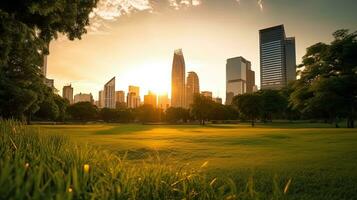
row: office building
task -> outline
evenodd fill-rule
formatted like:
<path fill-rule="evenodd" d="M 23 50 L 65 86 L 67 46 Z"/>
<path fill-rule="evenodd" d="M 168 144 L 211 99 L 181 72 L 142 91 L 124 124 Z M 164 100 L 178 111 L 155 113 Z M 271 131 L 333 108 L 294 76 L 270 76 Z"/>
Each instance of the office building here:
<path fill-rule="evenodd" d="M 208 91 L 203 91 L 202 90 L 201 95 L 210 99 L 212 99 L 212 92 Z"/>
<path fill-rule="evenodd" d="M 84 93 L 78 93 L 80 94 L 76 94 L 74 97 L 74 103 L 84 102 L 88 102 L 93 103 L 93 97 L 91 93 L 88 94 Z"/>
<path fill-rule="evenodd" d="M 165 110 L 169 108 L 170 106 L 170 99 L 168 98 L 168 94 L 166 93 L 164 94 L 162 94 L 158 96 L 158 108 Z"/>
<path fill-rule="evenodd" d="M 155 109 L 157 106 L 157 95 L 154 93 L 150 91 L 149 91 L 147 95 L 144 95 L 144 105 L 150 105 L 154 107 Z"/>
<path fill-rule="evenodd" d="M 222 98 L 216 97 L 212 99 L 213 101 L 219 104 L 222 104 Z"/>
<path fill-rule="evenodd" d="M 179 50 L 175 50 L 173 60 L 172 69 L 172 73 L 171 98 L 171 103 L 172 107 L 185 107 L 185 63 L 183 54 L 181 49 L 177 49 Z"/>
<path fill-rule="evenodd" d="M 73 104 L 73 87 L 72 89 L 71 85 L 66 85 L 68 86 L 64 86 L 62 92 L 62 97 L 68 100 L 70 104 Z"/>
<path fill-rule="evenodd" d="M 289 81 L 296 79 L 296 65 L 295 42 L 295 38 L 286 38 L 284 26 L 280 25 L 260 30 L 259 32 L 260 38 L 260 61 L 261 89 L 280 89 L 285 86 L 286 86 Z"/>
<path fill-rule="evenodd" d="M 115 77 L 112 78 L 112 79 L 107 82 L 104 86 L 104 93 L 103 91 L 104 99 L 104 106 L 105 108 L 109 108 L 114 109 L 116 107 L 115 100 Z"/>
<path fill-rule="evenodd" d="M 140 88 L 138 86 L 134 86 L 130 85 L 128 90 L 127 97 L 127 107 L 130 108 L 136 108 L 140 106 Z"/>
<path fill-rule="evenodd" d="M 191 71 L 192 72 L 188 72 L 188 74 L 186 84 L 186 107 L 189 107 L 193 104 L 194 96 L 200 93 L 199 84 L 199 79 L 196 73 Z"/>
<path fill-rule="evenodd" d="M 104 91 L 102 90 L 100 90 L 98 96 L 98 108 L 104 108 Z"/>
<path fill-rule="evenodd" d="M 289 37 L 285 40 L 286 60 L 287 78 L 287 83 L 291 82 L 296 80 L 296 55 L 295 38 L 293 37 Z"/>
<path fill-rule="evenodd" d="M 240 56 L 239 57 L 235 57 L 233 58 L 227 59 L 226 68 L 226 105 L 230 105 L 232 101 L 234 96 L 242 94 L 247 93 L 253 92 L 253 88 L 255 84 L 255 72 L 251 70 L 251 62 Z"/>
<path fill-rule="evenodd" d="M 121 90 L 122 91 L 116 91 L 116 99 L 115 97 L 116 104 L 116 108 L 121 108 L 126 107 L 125 96 L 125 92 Z"/>

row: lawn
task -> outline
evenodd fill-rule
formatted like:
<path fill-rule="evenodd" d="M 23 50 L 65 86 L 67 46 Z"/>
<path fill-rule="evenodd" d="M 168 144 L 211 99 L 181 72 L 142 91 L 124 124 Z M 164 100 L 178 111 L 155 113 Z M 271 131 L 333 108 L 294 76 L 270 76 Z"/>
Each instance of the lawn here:
<path fill-rule="evenodd" d="M 272 182 L 283 186 L 291 179 L 291 184 L 289 188 L 289 199 L 357 199 L 357 129 L 333 128 L 329 125 L 321 124 L 297 124 L 275 123 L 264 125 L 260 124 L 254 128 L 244 124 L 240 125 L 209 125 L 205 126 L 187 125 L 149 125 L 129 124 L 125 125 L 117 124 L 71 125 L 39 126 L 44 134 L 58 134 L 68 136 L 78 143 L 84 143 L 122 155 L 127 154 L 127 160 L 134 163 L 139 163 L 155 155 L 165 162 L 176 165 L 187 165 L 196 168 L 208 161 L 207 173 L 213 177 L 230 177 L 236 183 L 238 190 L 245 188 L 248 182 L 254 182 L 254 187 L 263 192 L 262 199 L 266 193 L 273 193 Z"/>

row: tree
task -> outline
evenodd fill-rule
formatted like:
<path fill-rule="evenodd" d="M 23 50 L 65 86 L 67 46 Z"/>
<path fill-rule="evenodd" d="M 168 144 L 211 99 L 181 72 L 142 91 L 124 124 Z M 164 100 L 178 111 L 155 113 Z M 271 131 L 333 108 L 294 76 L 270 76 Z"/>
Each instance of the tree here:
<path fill-rule="evenodd" d="M 192 105 L 192 109 L 191 111 L 194 117 L 199 121 L 201 125 L 205 125 L 205 121 L 210 119 L 213 107 L 214 102 L 210 99 L 209 98 L 199 94 L 194 96 L 194 100 Z"/>
<path fill-rule="evenodd" d="M 338 118 L 342 117 L 347 118 L 347 127 L 354 128 L 354 121 L 356 117 L 357 97 L 357 58 L 356 54 L 357 50 L 357 32 L 349 33 L 348 30 L 338 30 L 333 34 L 334 40 L 330 44 L 318 43 L 308 48 L 306 53 L 303 58 L 302 64 L 298 67 L 302 69 L 300 76 L 301 78 L 294 83 L 293 87 L 294 91 L 290 97 L 290 101 L 295 109 L 300 109 L 303 114 L 309 114 L 318 117 L 325 116 L 337 124 Z"/>
<path fill-rule="evenodd" d="M 237 108 L 240 113 L 251 120 L 252 127 L 256 126 L 255 125 L 255 120 L 258 119 L 262 111 L 263 104 L 261 96 L 257 93 L 247 93 L 245 94 L 239 95 L 234 97 L 233 99 L 233 103 Z"/>
<path fill-rule="evenodd" d="M 190 118 L 189 110 L 179 107 L 178 108 L 174 107 L 171 107 L 167 109 L 165 115 L 166 113 L 166 120 L 169 122 L 176 123 L 180 121 L 185 122 Z"/>
<path fill-rule="evenodd" d="M 98 112 L 98 111 L 97 107 L 90 102 L 79 102 L 69 106 L 67 110 L 70 115 L 74 120 L 87 121 L 93 120 L 97 118 Z"/>
<path fill-rule="evenodd" d="M 139 121 L 146 123 L 147 122 L 155 122 L 159 121 L 160 111 L 160 110 L 155 108 L 151 105 L 143 105 L 136 109 L 137 113 L 137 118 L 138 116 Z"/>
<path fill-rule="evenodd" d="M 279 90 L 260 90 L 258 93 L 261 98 L 262 102 L 262 111 L 261 116 L 262 114 L 262 119 L 264 122 L 268 121 L 272 121 L 273 117 L 273 116 L 282 115 L 282 114 L 286 109 L 288 103 L 286 99 L 282 96 Z"/>
<path fill-rule="evenodd" d="M 108 122 L 114 122 L 119 120 L 119 112 L 118 114 L 117 110 L 108 108 L 102 108 L 99 112 L 99 116 L 103 121 Z"/>
<path fill-rule="evenodd" d="M 66 117 L 67 109 L 69 105 L 70 104 L 68 100 L 56 94 L 54 94 L 53 99 L 59 110 L 58 116 L 57 119 L 59 121 L 65 121 Z"/>
<path fill-rule="evenodd" d="M 88 0 L 84 1 L 76 0 L 63 0 L 43 1 L 27 0 L 29 1 L 13 0 L 4 0 L 0 2 L 0 105 L 0 117 L 9 118 L 25 119 L 26 115 L 28 121 L 34 113 L 38 111 L 42 102 L 46 99 L 45 94 L 48 89 L 44 84 L 40 69 L 43 64 L 44 56 L 48 54 L 48 50 L 49 44 L 52 39 L 57 38 L 59 33 L 66 35 L 70 39 L 80 38 L 86 31 L 86 27 L 89 23 L 88 15 L 96 4 L 97 0 Z"/>

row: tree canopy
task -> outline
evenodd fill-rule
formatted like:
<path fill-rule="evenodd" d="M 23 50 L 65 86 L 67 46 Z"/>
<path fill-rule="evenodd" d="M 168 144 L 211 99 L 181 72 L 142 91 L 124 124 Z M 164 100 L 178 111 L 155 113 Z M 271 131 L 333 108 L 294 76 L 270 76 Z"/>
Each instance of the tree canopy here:
<path fill-rule="evenodd" d="M 48 93 L 48 88 L 44 83 L 44 78 L 39 68 L 43 65 L 44 56 L 48 54 L 48 48 L 51 40 L 58 37 L 58 34 L 64 34 L 70 39 L 80 38 L 86 31 L 86 27 L 89 23 L 88 15 L 96 4 L 98 0 L 64 0 L 42 1 L 29 0 L 25 1 L 19 0 L 4 0 L 0 2 L 0 116 L 7 118 L 12 117 L 19 119 L 24 119 L 27 115 L 27 119 L 40 109 L 40 105 L 48 96 L 54 93 Z"/>
<path fill-rule="evenodd" d="M 302 69 L 300 77 L 294 84 L 290 99 L 291 104 L 295 109 L 299 109 L 304 114 L 317 117 L 327 118 L 337 123 L 337 119 L 341 117 L 347 118 L 347 127 L 354 127 L 354 119 L 356 118 L 357 96 L 357 32 L 349 33 L 348 30 L 338 30 L 333 34 L 334 39 L 330 44 L 318 43 L 308 48 L 306 53 L 303 58 L 302 64 L 298 67 Z"/>

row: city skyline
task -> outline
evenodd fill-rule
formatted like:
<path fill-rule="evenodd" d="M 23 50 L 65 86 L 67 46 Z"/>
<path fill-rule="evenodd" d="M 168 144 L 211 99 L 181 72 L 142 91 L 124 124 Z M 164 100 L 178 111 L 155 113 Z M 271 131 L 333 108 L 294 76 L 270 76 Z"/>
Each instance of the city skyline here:
<path fill-rule="evenodd" d="M 287 35 L 294 35 L 297 39 L 296 63 L 299 64 L 306 48 L 319 41 L 326 42 L 331 40 L 331 33 L 340 28 L 356 29 L 356 25 L 353 21 L 356 15 L 353 11 L 353 1 L 346 1 L 342 4 L 335 1 L 301 1 L 285 3 L 287 1 L 264 1 L 264 10 L 261 11 L 255 1 L 242 1 L 238 4 L 234 1 L 227 0 L 223 2 L 211 1 L 204 1 L 201 5 L 184 9 L 162 9 L 156 12 L 142 11 L 119 17 L 115 20 L 105 22 L 105 26 L 96 32 L 91 31 L 80 40 L 72 41 L 60 39 L 51 43 L 48 59 L 48 77 L 55 80 L 56 89 L 71 83 L 76 92 L 92 93 L 96 99 L 103 82 L 110 76 L 116 76 L 121 80 L 116 82 L 116 88 L 127 91 L 127 85 L 131 84 L 141 86 L 144 95 L 150 89 L 157 93 L 170 92 L 171 57 L 173 49 L 183 48 L 186 54 L 187 68 L 198 73 L 201 77 L 200 83 L 202 90 L 211 90 L 216 95 L 225 99 L 225 60 L 230 57 L 241 55 L 252 62 L 252 68 L 256 73 L 256 85 L 260 86 L 259 73 L 259 34 L 257 30 L 275 25 L 284 24 L 287 28 Z M 214 75 L 218 78 L 214 85 L 210 79 Z M 150 77 L 144 77 L 153 70 L 157 71 Z M 335 15 L 330 13 L 343 12 L 343 15 Z M 318 8 L 319 12 L 315 12 Z"/>

